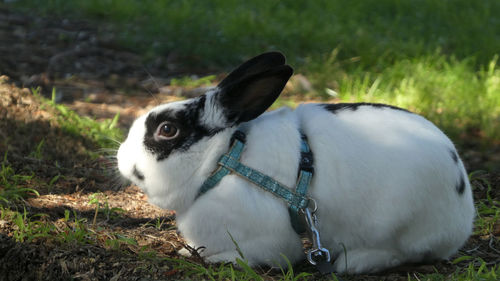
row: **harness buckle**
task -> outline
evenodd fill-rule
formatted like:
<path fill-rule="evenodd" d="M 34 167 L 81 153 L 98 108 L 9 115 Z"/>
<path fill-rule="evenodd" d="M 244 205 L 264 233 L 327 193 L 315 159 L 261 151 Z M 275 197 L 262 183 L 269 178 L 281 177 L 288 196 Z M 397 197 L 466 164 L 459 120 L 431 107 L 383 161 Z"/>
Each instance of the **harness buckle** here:
<path fill-rule="evenodd" d="M 301 157 L 299 165 L 299 170 L 308 172 L 313 173 L 314 173 L 313 160 L 313 155 L 311 151 L 306 152 L 302 151 L 301 153 Z"/>
<path fill-rule="evenodd" d="M 233 144 L 236 139 L 243 143 L 247 142 L 246 141 L 246 134 L 243 132 L 239 130 L 236 130 L 231 137 L 230 143 Z"/>
<path fill-rule="evenodd" d="M 329 263 L 331 259 L 329 250 L 321 246 L 320 235 L 319 231 L 316 227 L 317 223 L 317 218 L 315 214 L 317 208 L 317 203 L 313 200 L 311 201 L 314 202 L 314 207 L 312 210 L 308 207 L 303 209 L 307 226 L 312 242 L 312 247 L 307 253 L 307 259 L 312 265 L 316 265 L 320 262 L 324 262 Z"/>

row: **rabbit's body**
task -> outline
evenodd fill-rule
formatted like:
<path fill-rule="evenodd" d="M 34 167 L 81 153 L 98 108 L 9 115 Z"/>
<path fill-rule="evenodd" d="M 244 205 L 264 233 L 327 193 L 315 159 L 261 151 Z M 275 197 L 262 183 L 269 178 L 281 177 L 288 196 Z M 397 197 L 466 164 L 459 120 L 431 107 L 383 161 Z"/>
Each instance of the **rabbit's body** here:
<path fill-rule="evenodd" d="M 471 190 L 464 167 L 451 141 L 437 128 L 423 117 L 394 107 L 370 104 L 304 104 L 293 110 L 286 108 L 260 115 L 274 100 L 263 100 L 263 95 L 249 99 L 243 98 L 245 105 L 227 95 L 238 88 L 238 92 L 257 92 L 263 77 L 271 77 L 272 83 L 277 76 L 286 81 L 291 74 L 277 62 L 278 66 L 263 66 L 266 76 L 247 65 L 236 70 L 249 74 L 232 83 L 232 74 L 215 89 L 196 99 L 159 106 L 135 122 L 118 154 L 120 171 L 139 185 L 148 195 L 150 201 L 161 207 L 177 210 L 177 227 L 192 247 L 207 247 L 201 254 L 210 262 L 233 261 L 240 256 L 230 234 L 250 264 L 284 265 L 283 254 L 293 263 L 304 257 L 300 238 L 292 228 L 286 202 L 234 174 L 226 175 L 213 189 L 196 199 L 200 187 L 216 168 L 219 157 L 229 149 L 231 136 L 238 126 L 243 125 L 247 135 L 246 145 L 241 157 L 242 163 L 264 173 L 292 189 L 296 183 L 300 154 L 300 131 L 306 135 L 314 157 L 315 172 L 307 194 L 318 204 L 319 229 L 324 247 L 330 249 L 336 260 L 333 267 L 339 272 L 374 272 L 406 262 L 416 262 L 447 258 L 459 249 L 471 233 L 474 211 Z M 165 123 L 172 124 L 181 132 L 173 137 L 172 128 L 163 128 Z M 282 81 L 273 91 L 276 98 L 284 85 Z M 260 98 L 259 105 L 250 104 Z"/>
<path fill-rule="evenodd" d="M 471 233 L 474 210 L 471 191 L 463 165 L 457 155 L 453 144 L 439 129 L 421 116 L 389 107 L 370 105 L 362 105 L 358 107 L 342 107 L 333 113 L 325 110 L 320 110 L 314 105 L 304 105 L 297 109 L 303 131 L 309 136 L 309 143 L 315 154 L 315 174 L 309 194 L 317 201 L 319 207 L 318 214 L 323 243 L 334 249 L 339 255 L 335 264 L 337 270 L 342 271 L 347 261 L 347 269 L 351 272 L 373 271 L 403 263 L 446 258 L 458 250 Z M 348 251 L 344 257 L 340 242 Z"/>

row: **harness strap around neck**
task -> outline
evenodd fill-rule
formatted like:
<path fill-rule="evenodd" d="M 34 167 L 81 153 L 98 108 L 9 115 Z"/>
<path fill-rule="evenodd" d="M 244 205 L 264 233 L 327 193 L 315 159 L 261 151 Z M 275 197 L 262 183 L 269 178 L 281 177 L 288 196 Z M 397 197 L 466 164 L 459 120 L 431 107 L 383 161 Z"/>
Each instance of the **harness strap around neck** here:
<path fill-rule="evenodd" d="M 307 190 L 313 175 L 313 162 L 312 153 L 307 142 L 307 138 L 302 133 L 301 152 L 301 157 L 299 165 L 299 174 L 296 186 L 295 192 L 268 176 L 258 171 L 243 164 L 239 161 L 246 141 L 246 135 L 242 131 L 238 130 L 233 134 L 231 147 L 229 151 L 221 156 L 218 162 L 219 167 L 202 185 L 196 197 L 197 198 L 216 186 L 222 178 L 232 172 L 238 175 L 280 198 L 284 199 L 289 205 L 289 210 L 292 226 L 297 233 L 303 233 L 305 230 L 304 226 L 300 219 L 299 210 L 303 209 L 307 207 L 310 199 L 306 196 Z"/>
<path fill-rule="evenodd" d="M 199 198 L 202 195 L 217 185 L 220 180 L 225 176 L 231 172 L 229 169 L 223 166 L 218 163 L 220 165 L 212 174 L 202 185 L 195 199 Z M 237 130 L 232 136 L 230 150 L 222 156 L 228 155 L 226 156 L 239 160 L 246 140 L 246 135 L 241 131 Z M 221 156 L 219 163 L 222 158 Z"/>

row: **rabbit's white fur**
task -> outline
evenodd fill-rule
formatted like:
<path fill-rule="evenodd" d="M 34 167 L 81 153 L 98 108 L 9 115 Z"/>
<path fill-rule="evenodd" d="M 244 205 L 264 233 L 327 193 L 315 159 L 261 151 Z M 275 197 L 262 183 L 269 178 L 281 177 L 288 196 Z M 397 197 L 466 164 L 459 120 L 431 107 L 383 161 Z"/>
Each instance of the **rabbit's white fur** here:
<path fill-rule="evenodd" d="M 404 263 L 447 258 L 461 247 L 471 233 L 474 211 L 471 189 L 462 162 L 451 155 L 456 152 L 453 144 L 441 131 L 423 117 L 405 111 L 382 106 L 360 105 L 355 110 L 346 108 L 332 112 L 317 104 L 304 104 L 293 110 L 286 108 L 266 113 L 246 123 L 247 139 L 241 162 L 266 174 L 285 185 L 293 188 L 296 181 L 300 151 L 300 130 L 306 134 L 314 156 L 315 173 L 308 192 L 318 205 L 319 228 L 324 246 L 331 250 L 336 259 L 334 266 L 337 271 L 354 273 L 373 272 Z M 216 187 L 195 200 L 200 186 L 216 168 L 219 157 L 228 150 L 230 138 L 237 126 L 229 126 L 210 136 L 202 138 L 185 150 L 172 152 L 166 159 L 156 160 L 155 153 L 145 148 L 143 140 L 146 130 L 145 121 L 147 116 L 161 113 L 167 109 L 173 112 L 185 110 L 192 100 L 159 106 L 135 121 L 126 140 L 119 149 L 118 158 L 119 168 L 123 175 L 137 183 L 147 194 L 150 201 L 158 206 L 176 210 L 178 229 L 192 247 L 207 247 L 201 254 L 210 262 L 233 261 L 240 256 L 229 234 L 234 238 L 249 264 L 285 265 L 282 253 L 293 263 L 304 258 L 300 237 L 292 229 L 286 202 L 233 174 L 225 176 Z M 204 107 L 198 121 L 211 126 L 223 126 L 228 120 L 216 98 L 220 90 L 216 88 L 207 93 Z M 144 181 L 135 179 L 133 173 L 134 168 L 143 173 Z M 456 189 L 462 179 L 466 188 L 461 195 Z"/>
<path fill-rule="evenodd" d="M 297 108 L 302 130 L 310 137 L 309 143 L 315 153 L 316 172 L 310 193 L 319 204 L 318 216 L 321 220 L 320 230 L 325 244 L 335 248 L 339 255 L 335 265 L 338 271 L 361 272 L 374 271 L 406 262 L 416 262 L 425 259 L 445 259 L 458 250 L 471 233 L 474 210 L 471 190 L 467 180 L 464 194 L 459 194 L 455 189 L 460 180 L 466 176 L 462 162 L 455 163 L 450 156 L 450 149 L 454 149 L 453 144 L 441 131 L 423 117 L 399 110 L 381 107 L 361 106 L 356 111 L 342 110 L 335 114 L 319 109 L 314 105 L 304 105 Z M 340 242 L 347 248 L 347 254 L 343 256 Z M 332 130 L 323 130 L 329 126 Z"/>

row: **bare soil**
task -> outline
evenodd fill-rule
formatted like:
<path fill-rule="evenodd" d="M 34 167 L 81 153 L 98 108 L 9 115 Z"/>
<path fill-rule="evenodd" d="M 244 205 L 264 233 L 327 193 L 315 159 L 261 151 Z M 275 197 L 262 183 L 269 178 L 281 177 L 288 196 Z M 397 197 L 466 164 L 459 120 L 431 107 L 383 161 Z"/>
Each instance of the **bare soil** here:
<path fill-rule="evenodd" d="M 144 65 L 140 56 L 119 46 L 106 26 L 98 28 L 90 23 L 65 19 L 48 19 L 26 14 L 15 13 L 0 6 L 0 76 L 0 99 L 0 156 L 7 154 L 5 164 L 11 165 L 18 174 L 35 174 L 34 178 L 23 185 L 39 190 L 40 195 L 10 206 L 21 210 L 24 206 L 29 215 L 46 214 L 44 218 L 60 230 L 69 223 L 61 220 L 67 210 L 85 220 L 84 225 L 98 238 L 89 243 L 64 243 L 45 237 L 28 242 L 15 242 L 13 235 L 17 226 L 6 220 L 0 220 L 0 280 L 166 280 L 183 278 L 183 272 L 175 267 L 174 263 L 161 257 L 178 257 L 176 251 L 183 247 L 183 242 L 176 232 L 174 212 L 160 209 L 147 203 L 145 195 L 135 186 L 126 186 L 118 190 L 113 162 L 105 157 L 92 158 L 87 152 L 99 150 L 94 142 L 84 137 L 67 134 L 57 123 L 56 112 L 31 94 L 30 87 L 40 87 L 47 96 L 55 86 L 57 90 L 57 101 L 65 104 L 80 114 L 98 119 L 110 118 L 120 111 L 120 127 L 127 128 L 135 117 L 158 103 L 177 99 L 188 91 L 169 86 L 168 79 L 181 73 L 188 74 L 201 72 L 183 67 L 174 54 L 168 54 Z M 494 191 L 489 194 L 496 200 L 500 200 L 500 172 L 491 170 L 491 163 L 497 163 L 500 153 L 498 147 L 480 148 L 481 139 L 467 134 L 463 139 L 462 153 L 469 170 L 486 169 L 482 177 L 491 183 Z M 469 262 L 453 264 L 447 260 L 431 265 L 409 265 L 376 275 L 366 275 L 344 278 L 348 280 L 402 280 L 424 273 L 450 274 L 465 267 Z M 463 255 L 479 257 L 491 265 L 500 263 L 500 224 L 498 221 L 490 234 L 472 237 L 456 257 Z M 92 194 L 100 193 L 101 202 L 106 201 L 109 208 L 118 208 L 123 211 L 98 214 L 94 224 L 95 206 L 90 203 Z M 137 244 L 122 244 L 115 248 L 106 243 L 106 237 L 117 237 L 117 234 L 135 239 Z M 476 181 L 475 200 L 486 199 L 486 187 Z M 297 265 L 295 271 L 315 271 L 305 262 Z M 36 157 L 32 154 L 43 139 L 42 157 Z M 261 270 L 266 279 L 276 279 L 275 273 Z M 58 175 L 62 175 L 51 185 L 46 184 Z M 191 261 L 202 262 L 194 256 Z"/>

